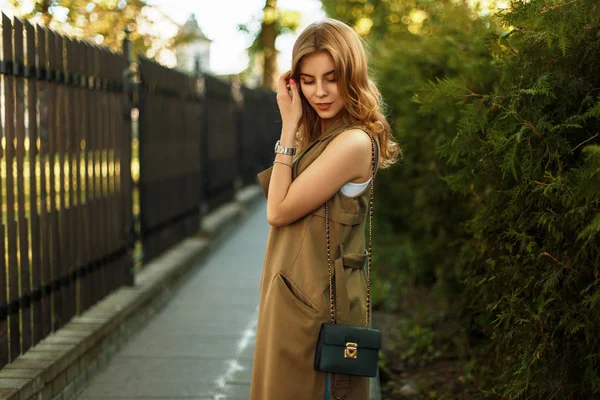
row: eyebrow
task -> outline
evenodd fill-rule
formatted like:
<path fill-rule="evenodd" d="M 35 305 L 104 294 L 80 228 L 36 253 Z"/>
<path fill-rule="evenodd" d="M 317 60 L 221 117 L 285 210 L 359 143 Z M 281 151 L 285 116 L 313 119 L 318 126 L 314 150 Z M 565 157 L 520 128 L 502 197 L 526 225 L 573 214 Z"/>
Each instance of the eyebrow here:
<path fill-rule="evenodd" d="M 311 77 L 309 78 L 314 78 L 314 76 L 309 74 L 303 73 L 298 74 L 301 76 Z M 335 72 L 335 70 L 331 70 L 329 71 L 322 75 L 325 75 L 323 76 L 331 74 Z"/>

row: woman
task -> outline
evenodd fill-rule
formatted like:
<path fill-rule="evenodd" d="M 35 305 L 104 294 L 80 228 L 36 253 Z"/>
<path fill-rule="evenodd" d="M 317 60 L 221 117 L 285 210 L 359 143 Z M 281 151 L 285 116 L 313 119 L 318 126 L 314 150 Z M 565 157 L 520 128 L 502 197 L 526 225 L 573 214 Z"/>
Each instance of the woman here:
<path fill-rule="evenodd" d="M 331 237 L 331 255 L 335 294 L 335 315 L 337 323 L 359 325 L 365 321 L 367 287 L 365 265 L 365 228 L 369 205 L 372 168 L 372 137 L 375 141 L 375 165 L 385 168 L 395 161 L 399 149 L 390 134 L 390 127 L 380 109 L 380 93 L 368 77 L 368 63 L 361 38 L 349 27 L 333 18 L 309 25 L 301 34 L 293 47 L 292 70 L 282 75 L 278 83 L 277 100 L 282 119 L 282 131 L 273 166 L 258 176 L 267 197 L 267 218 L 271 228 L 266 249 L 262 278 L 250 399 L 255 400 L 306 400 L 340 398 L 355 400 L 368 398 L 368 378 L 348 375 L 328 374 L 314 370 L 313 364 L 320 325 L 329 321 L 330 299 L 324 204 L 328 201 Z"/>

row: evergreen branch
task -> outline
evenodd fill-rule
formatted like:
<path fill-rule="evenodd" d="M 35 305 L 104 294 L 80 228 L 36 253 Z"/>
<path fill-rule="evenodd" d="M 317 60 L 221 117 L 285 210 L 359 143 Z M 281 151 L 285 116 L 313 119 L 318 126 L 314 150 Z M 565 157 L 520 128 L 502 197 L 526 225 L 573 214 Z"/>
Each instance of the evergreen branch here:
<path fill-rule="evenodd" d="M 558 55 L 554 57 L 546 63 L 547 68 L 548 67 L 552 67 L 552 66 L 557 59 L 559 59 L 559 56 Z"/>
<path fill-rule="evenodd" d="M 531 122 L 527 120 L 523 120 L 522 122 L 529 126 L 536 135 L 537 136 L 541 136 L 541 135 L 535 127 Z"/>
<path fill-rule="evenodd" d="M 487 152 L 479 161 L 479 163 L 483 163 L 486 159 L 491 153 L 491 151 Z"/>
<path fill-rule="evenodd" d="M 567 265 L 564 264 L 548 253 L 546 252 L 544 252 L 539 255 L 544 255 L 549 257 L 551 258 L 560 265 L 564 268 L 566 268 L 572 271 L 578 275 L 582 275 L 582 273 L 573 269 L 571 266 Z"/>
<path fill-rule="evenodd" d="M 571 1 L 564 3 L 552 6 L 547 6 L 540 9 L 540 13 L 545 13 L 552 10 L 568 5 L 574 3 L 578 1 L 579 0 L 571 0 Z"/>
<path fill-rule="evenodd" d="M 577 149 L 577 148 L 595 138 L 599 136 L 600 133 L 596 133 L 595 135 L 582 142 L 576 146 L 576 147 L 571 150 L 574 151 Z"/>
<path fill-rule="evenodd" d="M 559 389 L 548 399 L 551 400 L 564 388 L 560 386 L 560 385 L 564 380 L 567 374 L 567 372 L 565 372 L 565 373 L 561 379 L 559 383 Z"/>
<path fill-rule="evenodd" d="M 484 97 L 484 95 L 479 94 L 475 93 L 468 88 L 469 87 L 465 87 L 463 88 L 470 92 L 468 93 L 470 94 L 457 94 L 453 96 L 455 98 L 460 97 L 464 99 L 466 99 L 470 97 Z"/>

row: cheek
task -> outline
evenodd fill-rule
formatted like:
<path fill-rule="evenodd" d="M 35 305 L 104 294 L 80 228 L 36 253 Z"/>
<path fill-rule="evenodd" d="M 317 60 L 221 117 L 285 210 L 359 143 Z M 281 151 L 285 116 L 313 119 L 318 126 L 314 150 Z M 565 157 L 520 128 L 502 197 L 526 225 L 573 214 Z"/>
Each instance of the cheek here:
<path fill-rule="evenodd" d="M 303 95 L 307 98 L 309 98 L 311 95 L 311 90 L 310 86 L 304 85 L 300 85 L 300 88 Z"/>
<path fill-rule="evenodd" d="M 340 94 L 339 89 L 337 85 L 332 85 L 331 89 L 330 87 L 330 92 L 336 97 L 340 97 Z"/>

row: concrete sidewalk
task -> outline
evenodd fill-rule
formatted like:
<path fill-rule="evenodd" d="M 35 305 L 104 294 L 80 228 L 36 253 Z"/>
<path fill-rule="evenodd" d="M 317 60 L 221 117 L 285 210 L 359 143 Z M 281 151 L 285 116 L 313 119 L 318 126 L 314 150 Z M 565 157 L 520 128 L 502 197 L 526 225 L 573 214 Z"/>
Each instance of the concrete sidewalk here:
<path fill-rule="evenodd" d="M 78 399 L 248 399 L 259 291 L 259 285 L 268 230 L 264 204 L 258 204 L 218 247 L 215 251 L 193 268 L 174 296 L 147 325 L 131 337 L 98 374 L 90 380 L 89 385 L 79 394 Z"/>

